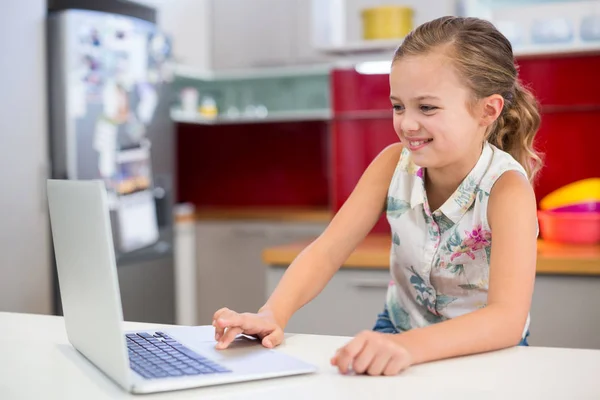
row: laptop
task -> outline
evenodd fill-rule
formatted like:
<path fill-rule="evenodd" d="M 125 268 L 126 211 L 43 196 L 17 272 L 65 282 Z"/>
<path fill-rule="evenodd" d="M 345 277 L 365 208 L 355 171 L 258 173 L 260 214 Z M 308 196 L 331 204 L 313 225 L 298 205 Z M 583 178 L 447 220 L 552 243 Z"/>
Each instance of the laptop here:
<path fill-rule="evenodd" d="M 241 335 L 225 350 L 216 350 L 213 326 L 179 327 L 159 327 L 145 331 L 125 332 L 122 327 L 123 316 L 105 185 L 102 181 L 48 180 L 47 189 L 51 225 L 65 324 L 69 341 L 83 356 L 125 390 L 132 393 L 150 393 L 310 373 L 317 371 L 315 366 L 285 354 L 276 349 L 265 349 L 257 340 Z"/>

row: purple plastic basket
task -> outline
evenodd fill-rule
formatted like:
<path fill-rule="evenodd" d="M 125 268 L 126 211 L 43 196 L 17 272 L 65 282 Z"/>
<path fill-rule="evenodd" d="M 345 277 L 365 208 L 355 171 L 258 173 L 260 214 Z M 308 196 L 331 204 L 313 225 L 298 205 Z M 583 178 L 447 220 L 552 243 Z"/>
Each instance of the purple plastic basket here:
<path fill-rule="evenodd" d="M 550 210 L 557 212 L 600 212 L 600 202 L 586 202 L 582 203 L 572 204 L 565 206 L 560 207 Z"/>

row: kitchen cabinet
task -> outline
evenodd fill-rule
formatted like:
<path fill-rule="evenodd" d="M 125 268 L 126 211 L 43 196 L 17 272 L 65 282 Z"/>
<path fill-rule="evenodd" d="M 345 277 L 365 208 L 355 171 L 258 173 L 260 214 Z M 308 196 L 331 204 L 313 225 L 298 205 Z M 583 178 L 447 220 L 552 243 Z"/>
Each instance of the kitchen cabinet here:
<path fill-rule="evenodd" d="M 212 8 L 213 70 L 280 65 L 285 65 L 292 59 L 293 39 L 293 33 L 289 26 L 294 26 L 293 13 L 295 0 L 218 0 L 211 3 Z"/>
<path fill-rule="evenodd" d="M 538 275 L 532 302 L 529 344 L 534 346 L 600 349 L 600 311 L 597 306 L 600 302 L 600 276 L 568 276 Z M 388 283 L 390 279 L 389 271 L 384 269 L 348 269 L 342 268 L 334 276 L 323 291 L 311 302 L 298 311 L 292 318 L 286 328 L 287 332 L 338 335 L 353 335 L 365 329 L 372 329 L 378 313 L 383 310 Z M 273 266 L 267 271 L 267 290 L 270 294 L 285 272 L 285 268 Z"/>
<path fill-rule="evenodd" d="M 600 276 L 573 276 L 537 275 L 531 310 L 531 322 L 530 329 L 531 333 L 530 344 L 536 346 L 600 349 L 600 307 Z"/>
<path fill-rule="evenodd" d="M 311 6 L 308 0 L 217 0 L 212 2 L 212 19 L 213 57 L 212 66 L 214 70 L 252 68 L 270 66 L 279 66 L 327 62 L 332 58 L 321 53 L 313 46 L 311 28 Z"/>
<path fill-rule="evenodd" d="M 328 62 L 332 57 L 323 54 L 314 48 L 312 43 L 311 4 L 306 0 L 175 0 L 163 3 L 152 0 L 137 0 L 138 2 L 157 8 L 158 25 L 171 36 L 173 43 L 173 54 L 175 62 L 193 70 L 202 71 L 237 70 L 271 66 L 280 66 Z"/>
<path fill-rule="evenodd" d="M 538 244 L 537 275 L 530 313 L 531 318 L 529 343 L 534 346 L 585 348 L 600 348 L 600 310 L 597 306 L 600 302 L 600 245 L 579 246 L 540 242 Z M 389 271 L 389 251 L 390 239 L 388 235 L 371 234 L 359 244 L 325 288 L 313 301 L 306 305 L 293 316 L 286 330 L 290 332 L 353 335 L 364 329 L 371 329 L 379 312 L 383 309 L 387 285 L 391 278 Z M 267 248 L 263 253 L 263 260 L 270 265 L 266 278 L 268 292 L 272 291 L 283 275 L 287 266 L 307 244 L 306 240 Z"/>
<path fill-rule="evenodd" d="M 325 222 L 287 222 L 228 220 L 230 221 L 201 221 L 197 223 L 196 237 L 197 243 L 197 294 L 198 324 L 211 324 L 213 313 L 224 306 L 240 312 L 255 312 L 263 305 L 267 298 L 265 275 L 267 267 L 263 263 L 261 257 L 262 250 L 267 247 L 318 236 L 327 227 Z"/>
<path fill-rule="evenodd" d="M 378 269 L 340 269 L 317 297 L 298 311 L 290 320 L 286 328 L 286 332 L 297 333 L 318 334 L 352 336 L 363 330 L 372 329 L 379 313 L 383 311 L 388 285 L 391 278 L 388 270 Z M 286 269 L 281 267 L 270 267 L 267 273 L 267 292 L 271 293 L 283 275 Z"/>
<path fill-rule="evenodd" d="M 211 0 L 135 0 L 135 2 L 156 9 L 157 26 L 169 36 L 172 42 L 172 54 L 174 62 L 192 67 L 196 70 L 205 71 L 210 69 L 212 64 L 212 47 L 211 28 L 212 24 L 211 11 Z"/>

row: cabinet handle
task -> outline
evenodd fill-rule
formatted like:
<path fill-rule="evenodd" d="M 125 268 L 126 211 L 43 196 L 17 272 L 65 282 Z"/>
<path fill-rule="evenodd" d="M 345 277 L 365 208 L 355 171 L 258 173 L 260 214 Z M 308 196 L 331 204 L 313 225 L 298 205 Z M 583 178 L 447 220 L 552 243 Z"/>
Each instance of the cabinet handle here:
<path fill-rule="evenodd" d="M 352 285 L 357 288 L 362 289 L 387 289 L 389 285 L 390 280 L 384 281 L 376 279 L 369 280 L 371 279 L 358 279 L 352 281 Z"/>

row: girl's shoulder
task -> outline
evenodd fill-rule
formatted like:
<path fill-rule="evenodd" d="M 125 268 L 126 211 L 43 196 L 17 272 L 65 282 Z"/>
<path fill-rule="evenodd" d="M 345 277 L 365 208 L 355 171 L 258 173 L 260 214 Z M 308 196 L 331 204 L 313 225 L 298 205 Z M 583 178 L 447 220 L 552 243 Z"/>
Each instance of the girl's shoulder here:
<path fill-rule="evenodd" d="M 527 179 L 527 173 L 521 164 L 517 161 L 508 153 L 491 144 L 488 144 L 492 151 L 492 156 L 487 169 L 479 184 L 481 190 L 490 193 L 498 180 L 501 177 L 508 171 L 514 171 L 522 175 Z"/>

